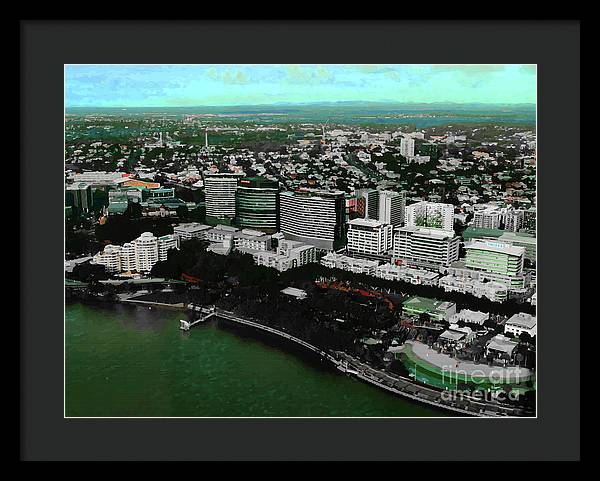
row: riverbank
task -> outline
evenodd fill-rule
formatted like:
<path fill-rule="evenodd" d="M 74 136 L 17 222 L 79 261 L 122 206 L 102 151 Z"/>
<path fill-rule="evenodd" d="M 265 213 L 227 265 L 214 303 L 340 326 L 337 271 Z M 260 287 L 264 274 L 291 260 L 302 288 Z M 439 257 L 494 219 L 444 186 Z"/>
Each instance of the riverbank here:
<path fill-rule="evenodd" d="M 210 316 L 214 316 L 257 329 L 290 341 L 311 351 L 332 364 L 335 368 L 364 382 L 393 393 L 397 396 L 403 397 L 419 403 L 433 406 L 437 409 L 443 409 L 464 416 L 513 416 L 520 417 L 530 415 L 522 409 L 492 401 L 487 401 L 466 395 L 454 396 L 448 396 L 448 389 L 437 389 L 433 386 L 426 386 L 411 379 L 403 377 L 384 371 L 379 371 L 344 353 L 339 352 L 335 354 L 323 351 L 303 340 L 282 331 L 236 315 L 232 312 L 217 308 Z M 167 304 L 135 299 L 141 295 L 132 294 L 120 297 L 120 302 L 141 304 L 145 306 L 178 310 L 187 310 L 187 306 L 180 304 Z"/>

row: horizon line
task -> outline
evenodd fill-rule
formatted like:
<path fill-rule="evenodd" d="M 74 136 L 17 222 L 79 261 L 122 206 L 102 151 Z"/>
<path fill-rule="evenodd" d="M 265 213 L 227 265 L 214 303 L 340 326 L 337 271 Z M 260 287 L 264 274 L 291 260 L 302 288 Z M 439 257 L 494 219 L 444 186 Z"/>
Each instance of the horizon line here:
<path fill-rule="evenodd" d="M 171 105 L 134 106 L 114 105 L 65 105 L 65 108 L 118 108 L 122 109 L 151 108 L 188 108 L 211 107 L 247 107 L 251 106 L 260 107 L 284 106 L 289 105 L 302 105 L 307 106 L 311 105 L 334 104 L 386 104 L 409 105 L 487 105 L 492 106 L 513 105 L 522 105 L 535 106 L 537 102 L 517 102 L 513 103 L 505 102 L 466 102 L 446 101 L 424 102 L 412 102 L 392 101 L 380 100 L 382 101 L 368 100 L 351 100 L 345 101 L 293 102 L 256 103 L 240 104 L 201 104 L 177 106 Z"/>

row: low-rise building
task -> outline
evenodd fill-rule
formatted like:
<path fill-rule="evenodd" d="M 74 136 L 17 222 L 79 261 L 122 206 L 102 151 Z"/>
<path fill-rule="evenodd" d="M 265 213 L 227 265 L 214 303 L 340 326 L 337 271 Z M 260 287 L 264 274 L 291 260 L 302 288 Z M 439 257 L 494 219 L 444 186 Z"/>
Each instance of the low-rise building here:
<path fill-rule="evenodd" d="M 307 292 L 301 289 L 296 288 L 292 287 L 286 287 L 285 289 L 281 290 L 281 293 L 293 297 L 297 299 L 305 299 L 307 296 Z"/>
<path fill-rule="evenodd" d="M 233 235 L 234 248 L 239 249 L 247 249 L 261 251 L 268 251 L 271 247 L 271 236 L 262 232 L 249 229 L 243 229 L 239 232 L 235 232 Z"/>
<path fill-rule="evenodd" d="M 458 324 L 458 322 L 462 321 L 466 323 L 471 323 L 476 324 L 483 325 L 485 321 L 489 319 L 489 313 L 482 312 L 478 311 L 473 311 L 466 309 L 464 309 L 452 315 L 449 321 L 452 324 Z"/>
<path fill-rule="evenodd" d="M 472 330 L 467 327 L 461 328 L 457 325 L 451 325 L 449 329 L 445 330 L 437 339 L 436 343 L 444 348 L 453 348 L 462 349 L 466 345 L 472 341 L 475 336 Z"/>
<path fill-rule="evenodd" d="M 486 346 L 486 355 L 492 355 L 496 358 L 502 358 L 500 359 L 510 360 L 513 356 L 518 345 L 518 343 L 505 336 L 501 334 L 498 334 L 489 341 Z"/>
<path fill-rule="evenodd" d="M 256 264 L 271 267 L 281 272 L 313 262 L 317 262 L 317 252 L 314 245 L 304 243 L 299 241 L 280 240 L 276 251 L 259 251 L 254 253 L 253 257 Z"/>
<path fill-rule="evenodd" d="M 178 235 L 181 241 L 185 241 L 193 239 L 206 239 L 207 231 L 211 229 L 210 226 L 199 223 L 186 223 L 175 226 L 173 230 L 175 235 Z"/>
<path fill-rule="evenodd" d="M 436 321 L 449 320 L 452 315 L 456 312 L 456 304 L 451 302 L 421 297 L 417 296 L 413 296 L 403 302 L 403 312 L 409 315 L 413 315 L 428 314 L 431 319 Z"/>
<path fill-rule="evenodd" d="M 321 258 L 320 263 L 324 266 L 330 268 L 335 268 L 359 274 L 375 275 L 378 264 L 378 261 L 355 258 L 330 252 Z"/>
<path fill-rule="evenodd" d="M 517 313 L 507 320 L 504 327 L 504 332 L 514 334 L 512 335 L 518 336 L 525 332 L 531 336 L 535 336 L 537 332 L 537 320 L 535 316 L 525 313 Z"/>
<path fill-rule="evenodd" d="M 387 280 L 391 280 L 407 282 L 416 285 L 427 285 L 436 286 L 440 277 L 439 273 L 421 269 L 417 269 L 399 265 L 389 263 L 385 263 L 377 267 L 375 276 Z"/>
<path fill-rule="evenodd" d="M 470 294 L 476 297 L 481 298 L 485 297 L 495 302 L 502 302 L 508 299 L 508 287 L 502 283 L 491 281 L 482 281 L 477 278 L 464 277 L 451 275 L 447 275 L 440 278 L 438 283 L 439 287 L 443 288 L 445 292 L 458 292 L 466 294 Z"/>
<path fill-rule="evenodd" d="M 218 225 L 206 231 L 206 239 L 211 242 L 216 243 L 221 243 L 226 240 L 233 241 L 234 234 L 240 232 L 240 229 L 231 226 L 223 225 Z"/>

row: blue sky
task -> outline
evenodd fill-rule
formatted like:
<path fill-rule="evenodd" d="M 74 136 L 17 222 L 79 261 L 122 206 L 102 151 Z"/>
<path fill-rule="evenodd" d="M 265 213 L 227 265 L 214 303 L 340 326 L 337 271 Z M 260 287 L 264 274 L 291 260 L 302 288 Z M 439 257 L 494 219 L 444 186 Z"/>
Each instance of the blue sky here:
<path fill-rule="evenodd" d="M 65 94 L 67 107 L 145 107 L 251 105 L 283 103 L 349 101 L 425 102 L 490 103 L 536 103 L 536 65 L 66 65 L 65 70 Z"/>

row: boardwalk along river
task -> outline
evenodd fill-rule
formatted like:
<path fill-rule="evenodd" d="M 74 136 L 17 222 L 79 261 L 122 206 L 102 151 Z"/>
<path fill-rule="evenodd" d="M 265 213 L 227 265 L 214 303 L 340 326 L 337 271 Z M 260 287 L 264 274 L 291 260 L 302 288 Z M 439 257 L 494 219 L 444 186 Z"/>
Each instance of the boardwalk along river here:
<path fill-rule="evenodd" d="M 239 328 L 218 321 L 199 326 L 186 333 L 179 330 L 179 321 L 186 316 L 180 312 L 129 306 L 68 303 L 66 307 L 65 329 L 66 333 L 65 402 L 65 416 L 226 416 L 315 416 L 447 416 L 444 412 L 416 404 L 343 375 L 300 347 L 245 328 Z"/>

